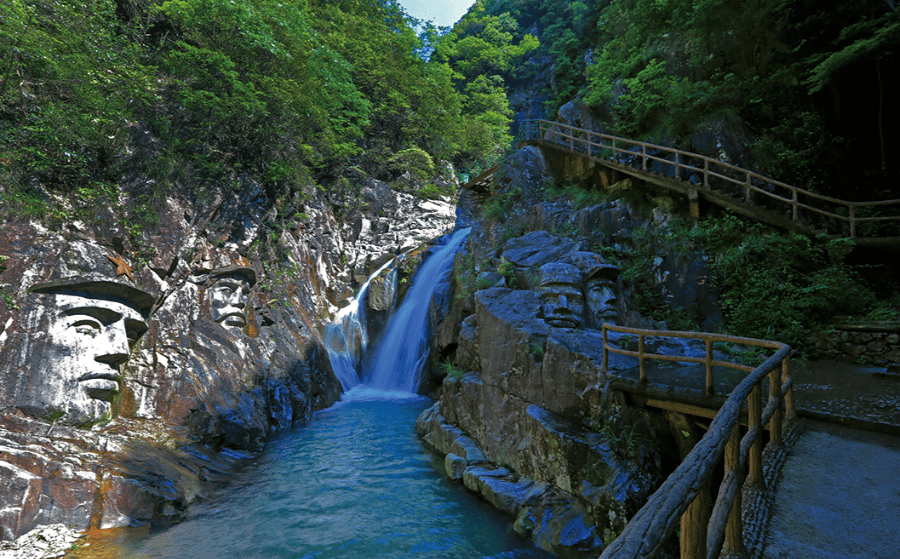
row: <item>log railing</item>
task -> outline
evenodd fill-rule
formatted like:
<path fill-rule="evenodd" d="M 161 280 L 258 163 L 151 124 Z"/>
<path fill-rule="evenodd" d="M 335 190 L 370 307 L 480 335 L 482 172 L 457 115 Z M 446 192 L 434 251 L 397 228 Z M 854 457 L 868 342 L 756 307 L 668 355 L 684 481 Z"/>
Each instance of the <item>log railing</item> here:
<path fill-rule="evenodd" d="M 671 174 L 671 178 L 705 189 L 730 188 L 749 205 L 753 197 L 772 206 L 782 206 L 793 222 L 800 222 L 802 210 L 845 224 L 841 229 L 841 235 L 854 239 L 877 237 L 860 230 L 860 225 L 866 223 L 900 221 L 900 199 L 868 202 L 852 202 L 813 193 L 703 155 L 649 143 L 636 141 L 544 120 L 527 120 L 522 123 L 522 135 L 526 140 L 546 143 L 600 159 L 606 159 L 647 172 L 657 169 Z M 888 215 L 864 215 L 878 213 L 888 206 L 896 206 L 887 211 Z M 900 237 L 882 237 L 886 240 L 900 241 Z"/>
<path fill-rule="evenodd" d="M 763 432 L 767 425 L 770 432 L 769 445 L 781 445 L 784 419 L 795 417 L 790 366 L 790 347 L 783 343 L 706 333 L 643 330 L 609 325 L 603 325 L 603 366 L 607 370 L 609 352 L 639 358 L 641 383 L 647 383 L 645 363 L 648 359 L 706 364 L 706 392 L 712 393 L 714 366 L 751 371 L 732 391 L 713 420 L 707 433 L 626 526 L 621 535 L 606 548 L 600 559 L 648 559 L 655 556 L 681 522 L 681 559 L 716 559 L 721 551 L 723 555 L 744 555 L 740 491 L 746 476 L 751 486 L 762 488 L 764 483 L 762 466 Z M 707 345 L 705 358 L 656 354 L 645 351 L 644 341 L 647 336 L 699 339 Z M 774 354 L 755 368 L 714 358 L 712 345 L 718 342 L 746 345 L 775 350 Z M 638 350 L 626 350 L 610 345 L 607 338 L 609 330 L 638 336 Z M 709 490 L 715 469 L 724 456 L 725 475 L 717 491 L 716 505 L 709 509 Z M 769 397 L 763 409 L 763 381 L 769 379 Z M 741 417 L 747 417 L 747 432 L 741 437 Z"/>

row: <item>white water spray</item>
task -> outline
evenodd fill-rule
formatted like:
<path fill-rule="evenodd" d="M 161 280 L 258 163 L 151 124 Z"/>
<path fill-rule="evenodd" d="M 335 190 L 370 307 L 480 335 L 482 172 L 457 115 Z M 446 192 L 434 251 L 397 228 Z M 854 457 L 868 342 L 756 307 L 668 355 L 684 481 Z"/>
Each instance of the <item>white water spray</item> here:
<path fill-rule="evenodd" d="M 360 384 L 360 380 L 357 369 L 368 345 L 368 339 L 365 322 L 364 300 L 369 286 L 373 280 L 379 276 L 394 263 L 396 259 L 392 259 L 384 264 L 367 279 L 349 305 L 338 312 L 333 321 L 327 328 L 324 334 L 324 340 L 333 370 L 345 392 Z"/>
<path fill-rule="evenodd" d="M 455 254 L 469 233 L 469 228 L 454 232 L 445 245 L 433 248 L 433 253 L 424 263 L 414 277 L 413 282 L 401 306 L 390 319 L 371 366 L 364 376 L 366 384 L 374 389 L 412 393 L 416 391 L 422 369 L 428 354 L 428 310 L 432 296 L 438 284 L 451 269 Z"/>

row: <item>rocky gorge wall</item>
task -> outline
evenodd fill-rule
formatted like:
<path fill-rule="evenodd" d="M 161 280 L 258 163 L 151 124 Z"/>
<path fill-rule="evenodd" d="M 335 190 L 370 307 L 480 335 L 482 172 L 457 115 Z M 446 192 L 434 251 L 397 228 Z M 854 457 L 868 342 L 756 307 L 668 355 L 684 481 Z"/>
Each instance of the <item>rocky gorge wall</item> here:
<path fill-rule="evenodd" d="M 637 366 L 633 360 L 611 355 L 609 371 L 602 371 L 602 324 L 608 322 L 637 327 L 654 327 L 654 322 L 640 315 L 618 267 L 602 255 L 611 251 L 628 252 L 631 232 L 639 227 L 665 226 L 667 216 L 663 210 L 643 211 L 620 199 L 576 210 L 571 201 L 554 197 L 547 188 L 555 182 L 551 163 L 540 149 L 529 145 L 514 153 L 495 176 L 494 200 L 513 199 L 503 218 L 478 221 L 466 247 L 457 256 L 453 278 L 435 299 L 433 313 L 437 319 L 432 351 L 435 359 L 444 359 L 444 378 L 432 379 L 439 386 L 439 402 L 420 417 L 416 429 L 426 444 L 445 456 L 446 474 L 515 518 L 514 531 L 561 557 L 593 557 L 600 553 L 701 436 L 684 417 L 631 407 L 624 397 L 608 390 L 607 375 Z M 653 282 L 663 296 L 693 310 L 699 323 L 722 320 L 703 259 L 660 253 Z M 692 347 L 658 348 L 661 352 L 691 353 Z M 460 204 L 470 203 L 478 195 L 464 192 Z"/>
<path fill-rule="evenodd" d="M 454 229 L 456 207 L 451 199 L 426 200 L 393 190 L 381 181 L 357 176 L 358 192 L 349 198 L 311 188 L 287 201 L 275 197 L 250 176 L 241 177 L 238 188 L 217 188 L 201 200 L 176 191 L 168 194 L 153 225 L 136 231 L 125 208 L 134 201 L 131 193 L 152 187 L 153 180 L 137 172 L 123 179 L 116 204 L 91 208 L 90 219 L 59 222 L 11 217 L 0 223 L 0 432 L 0 539 L 13 539 L 39 525 L 62 523 L 75 529 L 120 527 L 160 518 L 177 518 L 206 491 L 206 482 L 228 472 L 238 461 L 263 449 L 269 434 L 306 422 L 313 411 L 330 406 L 340 397 L 340 386 L 331 369 L 320 331 L 376 264 Z"/>

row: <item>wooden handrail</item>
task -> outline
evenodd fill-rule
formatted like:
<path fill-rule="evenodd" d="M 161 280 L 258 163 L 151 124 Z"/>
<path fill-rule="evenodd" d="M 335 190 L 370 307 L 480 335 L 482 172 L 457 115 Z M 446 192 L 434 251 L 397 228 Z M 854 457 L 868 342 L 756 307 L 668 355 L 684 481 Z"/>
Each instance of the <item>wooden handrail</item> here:
<path fill-rule="evenodd" d="M 600 559 L 652 559 L 681 522 L 681 559 L 715 559 L 723 548 L 725 554 L 741 555 L 744 546 L 741 522 L 741 489 L 746 474 L 753 486 L 762 487 L 762 427 L 768 424 L 770 432 L 769 444 L 781 445 L 783 420 L 795 417 L 790 368 L 790 346 L 777 342 L 706 333 L 645 330 L 607 325 L 603 325 L 603 371 L 607 370 L 609 353 L 639 356 L 643 383 L 646 379 L 643 362 L 647 359 L 689 361 L 694 359 L 643 352 L 642 339 L 647 336 L 700 339 L 706 343 L 706 357 L 699 360 L 707 364 L 707 392 L 712 386 L 712 365 L 729 367 L 728 363 L 713 359 L 713 342 L 726 342 L 777 350 L 765 362 L 752 370 L 727 398 L 712 422 L 707 433 L 662 485 L 628 523 L 619 537 L 607 546 Z M 608 331 L 639 335 L 639 352 L 632 352 L 609 346 Z M 724 457 L 725 474 L 717 492 L 716 504 L 710 512 L 708 492 L 715 468 Z M 748 431 L 740 438 L 740 423 L 744 401 L 748 410 Z M 770 392 L 768 400 L 763 410 L 762 382 L 769 377 Z M 731 363 L 731 368 L 745 370 L 747 366 Z"/>
<path fill-rule="evenodd" d="M 693 186 L 711 189 L 710 178 L 726 182 L 743 189 L 745 202 L 749 203 L 752 193 L 790 206 L 791 221 L 799 221 L 800 209 L 847 223 L 849 227 L 849 239 L 864 239 L 868 237 L 858 235 L 858 224 L 866 222 L 900 221 L 900 213 L 884 216 L 858 216 L 859 209 L 893 205 L 900 205 L 900 199 L 865 202 L 852 202 L 810 192 L 704 155 L 655 144 L 628 139 L 578 128 L 557 122 L 542 120 L 529 120 L 522 123 L 522 132 L 525 139 L 549 144 L 593 157 L 612 160 L 617 164 L 638 167 L 641 171 L 648 172 L 648 162 L 656 162 L 674 167 L 674 180 L 684 182 L 681 169 L 698 173 L 703 181 Z M 844 209 L 845 215 L 810 205 L 806 200 L 825 202 Z M 783 196 L 762 188 L 767 185 L 772 188 L 780 188 L 787 192 Z M 623 161 L 624 157 L 641 159 L 639 164 Z M 650 154 L 647 149 L 659 151 L 662 156 Z M 702 166 L 691 165 L 692 161 L 702 161 Z M 600 155 L 607 149 L 610 156 Z M 629 151 L 638 147 L 641 151 Z"/>

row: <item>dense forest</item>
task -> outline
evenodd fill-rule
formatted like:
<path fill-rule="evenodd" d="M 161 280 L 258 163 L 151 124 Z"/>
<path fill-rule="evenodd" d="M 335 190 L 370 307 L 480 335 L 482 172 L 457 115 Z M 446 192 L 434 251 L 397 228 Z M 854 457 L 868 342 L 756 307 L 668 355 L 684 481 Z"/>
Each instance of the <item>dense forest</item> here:
<path fill-rule="evenodd" d="M 326 182 L 354 166 L 375 174 L 390 172 L 390 158 L 403 149 L 417 148 L 462 168 L 510 142 L 510 91 L 528 86 L 538 91 L 542 115 L 553 117 L 560 104 L 581 97 L 617 135 L 682 142 L 705 123 L 716 120 L 749 127 L 755 161 L 776 178 L 847 198 L 876 199 L 890 193 L 897 181 L 897 164 L 890 156 L 900 148 L 889 124 L 897 122 L 895 49 L 900 43 L 900 17 L 891 0 L 855 0 L 827 6 L 808 0 L 478 0 L 452 29 L 436 29 L 411 19 L 394 0 L 285 1 L 253 0 L 93 0 L 86 2 L 11 0 L 0 7 L 0 156 L 5 198 L 29 196 L 28 183 L 66 191 L 115 180 L 126 160 L 126 137 L 139 124 L 161 139 L 165 150 L 155 166 L 162 186 L 187 165 L 215 182 L 241 171 L 258 172 L 272 183 L 302 178 Z"/>
<path fill-rule="evenodd" d="M 509 140 L 507 107 L 496 101 L 498 88 L 482 83 L 462 85 L 448 65 L 425 60 L 434 29 L 417 36 L 414 22 L 395 1 L 239 0 L 224 3 L 216 0 L 93 0 L 86 2 L 13 0 L 0 6 L 0 174 L 3 205 L 21 214 L 40 215 L 64 210 L 53 195 L 62 194 L 71 200 L 92 199 L 113 187 L 127 166 L 146 165 L 154 186 L 139 195 L 147 202 L 162 200 L 177 182 L 187 189 L 232 183 L 242 172 L 260 176 L 273 192 L 306 184 L 325 185 L 355 168 L 375 176 L 391 173 L 401 163 L 396 156 L 407 149 L 412 159 L 422 149 L 436 160 L 448 160 L 461 165 Z M 127 151 L 143 133 L 156 139 L 153 161 L 134 161 Z M 187 172 L 192 180 L 178 181 Z"/>
<path fill-rule="evenodd" d="M 591 111 L 607 133 L 695 151 L 695 138 L 713 128 L 740 140 L 741 160 L 735 163 L 811 191 L 841 199 L 866 201 L 900 198 L 900 167 L 895 157 L 900 145 L 892 130 L 898 121 L 897 89 L 890 77 L 900 72 L 896 51 L 900 43 L 900 12 L 890 0 L 860 0 L 828 5 L 802 0 L 583 0 L 479 0 L 453 29 L 438 39 L 432 59 L 448 63 L 468 83 L 487 79 L 505 89 L 516 122 L 523 118 L 556 118 L 558 108 L 574 100 Z M 680 309 L 673 309 L 654 294 L 652 261 L 661 254 L 697 251 L 709 255 L 715 284 L 721 291 L 726 330 L 734 334 L 785 341 L 809 356 L 811 331 L 830 328 L 835 320 L 895 320 L 900 318 L 900 295 L 892 278 L 897 276 L 883 254 L 856 252 L 851 241 L 787 233 L 724 215 L 698 222 L 673 222 L 668 228 L 639 230 L 625 251 L 601 247 L 607 257 L 620 264 L 641 313 L 678 329 L 698 329 Z M 574 185 L 559 185 L 576 205 L 608 201 L 609 193 L 594 193 Z M 878 230 L 879 234 L 897 235 L 895 225 Z M 502 218 L 502 204 L 491 204 L 494 216 Z"/>

